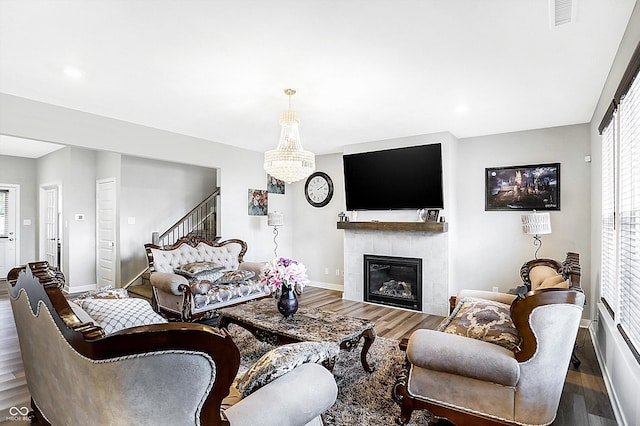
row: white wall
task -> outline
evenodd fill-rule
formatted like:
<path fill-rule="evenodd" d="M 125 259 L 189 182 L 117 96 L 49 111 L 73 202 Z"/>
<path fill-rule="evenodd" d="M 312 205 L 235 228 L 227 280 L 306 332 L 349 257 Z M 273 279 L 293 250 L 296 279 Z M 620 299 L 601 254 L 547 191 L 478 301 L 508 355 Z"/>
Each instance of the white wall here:
<path fill-rule="evenodd" d="M 594 316 L 596 321 L 590 328 L 595 337 L 595 347 L 609 393 L 615 397 L 613 405 L 619 420 L 622 424 L 635 425 L 640 424 L 640 394 L 637 390 L 640 382 L 640 365 L 622 338 L 608 312 L 599 303 Z M 593 160 L 591 185 L 592 189 L 590 234 L 592 235 L 591 246 L 592 263 L 590 270 L 583 269 L 583 273 L 589 271 L 593 287 L 592 296 L 599 302 L 600 261 L 601 255 L 601 137 L 597 130 L 606 110 L 609 106 L 623 74 L 640 39 L 640 6 L 636 5 L 599 100 L 590 125 L 591 156 Z"/>
<path fill-rule="evenodd" d="M 332 199 L 326 206 L 318 208 L 312 206 L 307 202 L 304 193 L 306 179 L 291 185 L 286 189 L 292 191 L 293 209 L 285 218 L 289 217 L 289 222 L 292 226 L 293 242 L 293 253 L 282 253 L 295 258 L 300 261 L 307 267 L 309 278 L 315 286 L 337 289 L 341 290 L 343 285 L 344 262 L 343 231 L 337 229 L 338 214 L 345 210 L 343 167 L 342 154 L 316 156 L 316 170 L 327 173 L 333 181 L 334 187 L 334 194 Z"/>
<path fill-rule="evenodd" d="M 317 286 L 342 290 L 344 282 L 344 231 L 337 229 L 338 213 L 346 211 L 342 154 L 330 154 L 316 157 L 316 170 L 326 172 L 331 178 L 334 184 L 334 197 L 327 206 L 320 208 L 312 207 L 306 200 L 304 194 L 305 179 L 292 185 L 295 191 L 293 202 L 295 220 L 294 229 L 294 257 L 304 263 L 309 272 L 309 277 L 313 284 Z M 445 198 L 445 208 L 442 213 L 449 220 L 455 215 L 455 201 L 453 180 L 455 163 L 452 158 L 457 150 L 457 139 L 447 132 L 437 134 L 424 135 L 351 145 L 345 147 L 345 154 L 396 148 L 435 143 L 443 143 L 443 179 Z M 358 211 L 358 220 L 418 221 L 417 210 L 394 210 L 392 211 Z M 449 231 L 455 233 L 455 228 Z"/>
<path fill-rule="evenodd" d="M 118 246 L 120 250 L 121 284 L 125 284 L 148 266 L 143 244 L 151 242 L 153 232 L 163 233 L 199 203 L 216 190 L 216 170 L 211 168 L 187 165 L 170 162 L 145 159 L 129 156 L 122 156 L 119 203 L 120 227 Z"/>
<path fill-rule="evenodd" d="M 534 257 L 533 237 L 522 233 L 520 211 L 485 211 L 485 168 L 492 167 L 549 163 L 560 163 L 560 175 L 561 210 L 550 211 L 552 234 L 542 236 L 543 245 L 537 257 L 563 260 L 567 251 L 579 252 L 582 271 L 588 271 L 590 266 L 590 239 L 588 230 L 590 221 L 590 164 L 584 162 L 584 157 L 590 153 L 588 124 L 584 124 L 471 138 L 460 139 L 457 161 L 458 172 L 456 176 L 458 225 L 452 266 L 458 277 L 450 284 L 453 292 L 463 288 L 488 290 L 497 285 L 502 292 L 521 284 L 519 269 L 524 262 Z M 582 285 L 587 293 L 587 300 L 593 305 L 589 275 L 585 273 L 582 278 Z"/>
<path fill-rule="evenodd" d="M 266 189 L 266 175 L 262 167 L 263 154 L 238 148 L 223 144 L 112 119 L 0 93 L 0 134 L 58 143 L 64 145 L 89 148 L 102 151 L 111 151 L 128 155 L 220 169 L 218 184 L 221 188 L 221 228 L 222 238 L 239 238 L 248 242 L 249 250 L 245 258 L 249 260 L 262 260 L 273 258 L 272 229 L 267 226 L 266 217 L 250 217 L 247 213 L 247 192 L 249 188 Z M 282 210 L 292 211 L 290 196 L 271 196 L 274 206 Z M 278 241 L 284 253 L 292 253 L 292 235 L 284 231 Z M 274 134 L 274 145 L 277 138 Z"/>
<path fill-rule="evenodd" d="M 0 183 L 5 184 L 15 184 L 20 185 L 20 216 L 16 224 L 19 228 L 20 246 L 19 263 L 22 264 L 36 260 L 36 243 L 37 215 L 36 204 L 37 196 L 36 173 L 36 160 L 27 158 L 0 155 Z M 31 225 L 24 225 L 24 220 L 30 220 Z"/>
<path fill-rule="evenodd" d="M 94 286 L 96 282 L 95 271 L 95 154 L 94 150 L 88 150 L 71 147 L 67 147 L 37 159 L 37 184 L 39 188 L 43 186 L 56 185 L 62 188 L 61 194 L 62 216 L 62 262 L 61 266 L 66 278 L 67 290 L 71 292 L 83 291 Z M 78 214 L 83 215 L 83 220 L 75 219 Z M 38 253 L 41 259 L 43 254 Z"/>
<path fill-rule="evenodd" d="M 346 147 L 344 153 L 351 153 L 439 142 L 443 142 L 443 168 L 445 208 L 442 213 L 448 222 L 449 256 L 449 290 L 452 295 L 462 288 L 490 290 L 497 285 L 503 292 L 520 285 L 519 269 L 522 264 L 533 257 L 532 237 L 521 232 L 520 212 L 498 211 L 485 212 L 485 168 L 489 167 L 559 162 L 561 166 L 561 211 L 551 211 L 553 234 L 543 236 L 543 247 L 538 256 L 563 260 L 567 251 L 580 252 L 583 271 L 590 268 L 590 239 L 588 231 L 590 220 L 590 164 L 584 162 L 584 157 L 590 153 L 589 125 L 583 124 L 456 140 L 450 133 L 445 133 L 379 141 Z M 336 231 L 337 214 L 345 208 L 341 154 L 318 156 L 318 169 L 329 173 L 337 189 L 334 198 L 328 206 L 318 209 L 312 207 L 305 201 L 303 192 L 304 182 L 296 183 L 300 193 L 294 198 L 295 226 L 294 256 L 303 261 L 310 271 L 310 280 L 324 284 L 340 285 L 340 280 L 335 280 L 335 265 L 343 251 L 342 231 Z M 358 212 L 358 220 L 417 220 L 416 211 L 393 211 Z M 592 306 L 590 276 L 584 273 L 582 283 Z M 329 275 L 323 274 L 329 266 Z"/>

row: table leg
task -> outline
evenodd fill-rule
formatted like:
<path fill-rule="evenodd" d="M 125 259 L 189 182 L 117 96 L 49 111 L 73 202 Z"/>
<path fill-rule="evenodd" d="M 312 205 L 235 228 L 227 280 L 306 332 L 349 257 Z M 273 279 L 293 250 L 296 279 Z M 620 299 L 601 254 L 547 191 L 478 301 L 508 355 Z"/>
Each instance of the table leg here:
<path fill-rule="evenodd" d="M 376 336 L 373 328 L 371 329 L 367 329 L 363 334 L 364 339 L 363 346 L 361 353 L 361 363 L 365 371 L 371 373 L 376 370 L 374 366 L 370 366 L 368 362 L 366 356 L 367 358 L 368 351 L 371 346 L 375 340 Z"/>

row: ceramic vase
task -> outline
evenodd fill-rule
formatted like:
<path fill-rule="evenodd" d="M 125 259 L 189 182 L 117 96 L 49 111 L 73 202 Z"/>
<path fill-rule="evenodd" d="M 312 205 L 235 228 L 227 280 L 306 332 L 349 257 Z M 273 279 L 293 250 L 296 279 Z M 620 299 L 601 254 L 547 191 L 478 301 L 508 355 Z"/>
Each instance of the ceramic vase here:
<path fill-rule="evenodd" d="M 295 313 L 298 309 L 298 302 L 297 297 L 294 290 L 288 287 L 282 286 L 282 293 L 278 301 L 277 306 L 280 313 L 286 318 L 291 318 Z"/>

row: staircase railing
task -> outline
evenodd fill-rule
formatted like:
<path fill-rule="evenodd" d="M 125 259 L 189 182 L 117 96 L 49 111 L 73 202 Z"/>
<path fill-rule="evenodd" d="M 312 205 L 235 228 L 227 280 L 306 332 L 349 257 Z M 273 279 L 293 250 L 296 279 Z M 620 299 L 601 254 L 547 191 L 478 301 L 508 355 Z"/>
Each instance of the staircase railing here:
<path fill-rule="evenodd" d="M 220 239 L 219 232 L 219 223 L 218 219 L 220 188 L 216 188 L 216 190 L 188 213 L 179 220 L 166 231 L 160 235 L 154 232 L 152 238 L 152 243 L 162 247 L 173 245 L 179 238 L 186 237 L 195 236 L 206 239 L 210 241 L 216 241 Z M 142 277 L 148 271 L 148 267 L 139 273 L 131 280 L 122 287 L 128 288 Z"/>
<path fill-rule="evenodd" d="M 219 202 L 220 188 L 217 188 L 215 192 L 210 195 L 193 209 L 179 220 L 164 233 L 153 239 L 154 244 L 161 246 L 168 246 L 173 244 L 180 238 L 194 236 L 204 238 L 210 241 L 216 241 L 220 238 L 219 234 L 217 213 L 219 209 L 218 206 Z"/>

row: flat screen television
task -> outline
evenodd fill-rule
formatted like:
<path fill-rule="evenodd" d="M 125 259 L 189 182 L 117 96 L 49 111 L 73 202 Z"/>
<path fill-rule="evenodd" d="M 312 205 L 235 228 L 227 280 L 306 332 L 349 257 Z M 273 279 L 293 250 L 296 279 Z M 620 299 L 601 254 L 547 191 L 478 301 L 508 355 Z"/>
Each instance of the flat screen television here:
<path fill-rule="evenodd" d="M 347 210 L 393 210 L 427 208 L 443 208 L 442 161 L 441 144 L 431 144 L 418 146 L 361 153 L 345 155 L 343 157 L 346 204 Z"/>

